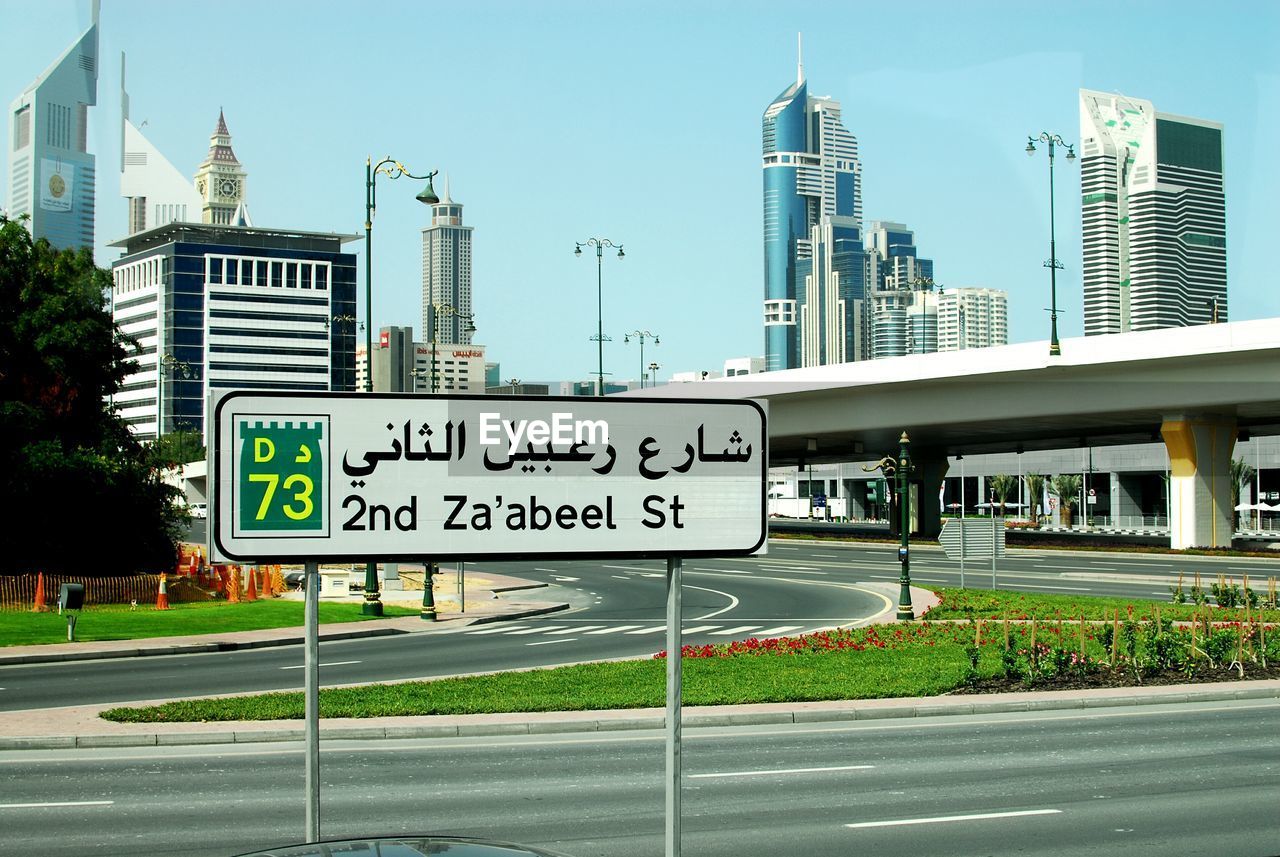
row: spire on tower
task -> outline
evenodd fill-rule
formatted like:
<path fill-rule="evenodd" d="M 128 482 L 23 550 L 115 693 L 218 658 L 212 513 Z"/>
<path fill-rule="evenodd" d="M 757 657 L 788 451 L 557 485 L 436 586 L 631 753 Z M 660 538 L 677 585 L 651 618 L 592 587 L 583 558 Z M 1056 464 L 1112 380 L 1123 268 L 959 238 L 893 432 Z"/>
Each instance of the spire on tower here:
<path fill-rule="evenodd" d="M 798 53 L 797 72 L 797 86 L 804 82 L 803 57 L 802 33 L 797 32 L 797 49 Z"/>

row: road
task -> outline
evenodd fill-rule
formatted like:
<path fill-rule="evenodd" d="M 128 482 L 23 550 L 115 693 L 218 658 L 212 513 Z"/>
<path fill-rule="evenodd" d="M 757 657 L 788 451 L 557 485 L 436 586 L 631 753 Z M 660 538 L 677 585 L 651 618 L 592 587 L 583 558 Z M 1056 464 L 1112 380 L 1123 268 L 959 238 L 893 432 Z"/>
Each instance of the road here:
<path fill-rule="evenodd" d="M 434 677 L 613 658 L 649 656 L 664 647 L 665 564 L 660 561 L 485 563 L 481 568 L 547 584 L 537 598 L 570 603 L 571 610 L 546 616 L 476 627 L 446 626 L 425 633 L 326 643 L 321 646 L 321 680 L 324 685 Z M 888 606 L 884 597 L 857 586 L 859 582 L 889 583 L 899 578 L 893 545 L 773 544 L 767 557 L 690 561 L 684 568 L 684 635 L 687 643 L 721 642 L 749 637 L 779 636 L 862 622 Z M 219 653 L 0 667 L 0 711 L 302 687 L 300 646 Z M 1029 591 L 1167 599 L 1176 574 L 1200 569 L 1206 586 L 1219 574 L 1250 574 L 1260 588 L 1276 566 L 1273 561 L 1208 559 L 1157 555 L 1020 551 L 998 562 L 998 586 Z M 959 586 L 959 565 L 934 547 L 912 551 L 913 581 L 926 586 Z M 965 583 L 971 587 L 990 587 L 991 567 L 967 564 Z"/>
<path fill-rule="evenodd" d="M 1131 857 L 1275 855 L 1280 834 L 1274 796 L 1280 792 L 1280 703 L 1234 702 L 1068 712 L 922 718 L 908 721 L 686 730 L 684 745 L 684 852 L 702 857 L 756 853 L 826 855 L 1115 855 Z M 651 857 L 662 852 L 662 734 L 656 732 L 379 742 L 325 742 L 322 751 L 322 832 L 325 836 L 441 832 L 504 838 L 584 857 Z M 302 838 L 302 757 L 299 745 L 247 745 L 222 747 L 0 752 L 0 854 L 225 855 Z"/>

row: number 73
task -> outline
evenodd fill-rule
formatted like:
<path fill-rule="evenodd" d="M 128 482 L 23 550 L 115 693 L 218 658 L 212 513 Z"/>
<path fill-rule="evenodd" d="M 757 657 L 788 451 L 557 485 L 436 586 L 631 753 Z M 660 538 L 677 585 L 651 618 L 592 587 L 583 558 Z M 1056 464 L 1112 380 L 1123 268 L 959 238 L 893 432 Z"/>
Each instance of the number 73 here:
<path fill-rule="evenodd" d="M 311 498 L 314 488 L 311 478 L 303 474 L 293 474 L 286 477 L 280 486 L 280 476 L 274 473 L 255 473 L 247 475 L 249 482 L 266 482 L 264 495 L 256 514 L 256 521 L 265 519 L 278 486 L 287 491 L 297 484 L 302 487 L 293 493 L 293 502 L 301 505 L 296 509 L 291 503 L 282 506 L 285 515 L 294 520 L 303 520 L 311 516 L 314 510 L 314 504 Z"/>

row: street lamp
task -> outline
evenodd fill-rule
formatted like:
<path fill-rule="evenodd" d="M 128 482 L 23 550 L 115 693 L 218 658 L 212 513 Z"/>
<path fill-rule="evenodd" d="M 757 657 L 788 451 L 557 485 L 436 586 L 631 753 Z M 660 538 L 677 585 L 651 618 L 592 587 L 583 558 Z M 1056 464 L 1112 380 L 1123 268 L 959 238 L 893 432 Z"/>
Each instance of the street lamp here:
<path fill-rule="evenodd" d="M 371 259 L 372 249 L 372 227 L 376 204 L 376 179 L 379 173 L 393 180 L 405 176 L 417 180 L 427 180 L 427 187 L 415 197 L 426 206 L 438 203 L 439 199 L 433 189 L 432 180 L 438 171 L 431 171 L 426 176 L 413 175 L 402 164 L 388 155 L 374 166 L 370 158 L 366 158 L 366 216 L 365 220 L 366 238 L 366 369 L 365 392 L 372 392 L 372 270 Z M 380 598 L 376 560 L 366 563 L 363 615 L 383 616 L 383 608 Z"/>
<path fill-rule="evenodd" d="M 645 342 L 647 338 L 652 338 L 655 346 L 661 344 L 658 335 L 646 330 L 637 330 L 625 335 L 624 336 L 624 344 L 629 343 L 632 337 L 637 337 L 640 342 L 640 369 L 641 367 L 640 379 L 641 389 L 644 388 L 645 371 L 644 352 Z"/>
<path fill-rule="evenodd" d="M 1057 328 L 1056 285 L 1056 271 L 1064 267 L 1056 257 L 1053 168 L 1055 147 L 1062 146 L 1067 150 L 1066 158 L 1068 162 L 1074 162 L 1076 158 L 1073 146 L 1065 143 L 1059 135 L 1043 131 L 1037 139 L 1029 136 L 1026 151 L 1029 156 L 1033 156 L 1036 150 L 1035 141 L 1039 141 L 1048 144 L 1050 203 L 1050 219 L 1051 231 L 1050 258 L 1043 265 L 1051 270 L 1051 325 L 1050 356 L 1059 356 L 1061 352 Z"/>
<path fill-rule="evenodd" d="M 918 353 L 927 353 L 927 303 L 925 296 L 935 288 L 935 281 L 930 277 L 916 276 L 909 284 L 912 290 L 919 293 L 921 308 L 919 326 L 919 335 L 920 339 Z M 938 350 L 936 340 L 934 351 Z"/>
<path fill-rule="evenodd" d="M 656 373 L 661 367 L 656 362 L 652 362 L 647 366 L 650 374 L 650 386 L 656 386 Z"/>
<path fill-rule="evenodd" d="M 474 333 L 476 329 L 473 322 L 474 316 L 459 310 L 451 304 L 440 302 L 434 302 L 430 305 L 432 311 L 430 322 L 431 331 L 430 340 L 431 347 L 430 392 L 433 394 L 437 392 L 437 356 L 436 352 L 437 338 L 437 315 L 455 316 L 466 321 L 465 334 Z"/>
<path fill-rule="evenodd" d="M 898 621 L 910 621 L 914 619 L 910 590 L 909 559 L 910 512 L 910 477 L 917 471 L 910 459 L 910 438 L 905 430 L 901 435 L 899 456 L 896 460 L 891 456 L 884 457 L 875 466 L 862 468 L 868 472 L 879 470 L 886 477 L 895 478 L 900 511 L 900 545 L 898 551 L 898 558 L 901 564 L 899 605 L 896 617 Z"/>
<path fill-rule="evenodd" d="M 159 440 L 163 433 L 163 383 L 165 375 L 170 372 L 180 375 L 183 379 L 191 379 L 195 374 L 189 362 L 177 358 L 174 354 L 166 352 L 159 359 L 157 367 L 157 410 L 156 439 Z"/>
<path fill-rule="evenodd" d="M 598 377 L 597 396 L 604 396 L 603 343 L 609 340 L 604 336 L 602 326 L 602 256 L 604 247 L 617 248 L 617 257 L 621 259 L 625 258 L 622 244 L 617 244 L 606 238 L 591 238 L 583 242 L 576 242 L 575 255 L 581 257 L 583 246 L 590 246 L 595 248 L 598 265 L 598 330 L 593 340 L 598 342 Z"/>

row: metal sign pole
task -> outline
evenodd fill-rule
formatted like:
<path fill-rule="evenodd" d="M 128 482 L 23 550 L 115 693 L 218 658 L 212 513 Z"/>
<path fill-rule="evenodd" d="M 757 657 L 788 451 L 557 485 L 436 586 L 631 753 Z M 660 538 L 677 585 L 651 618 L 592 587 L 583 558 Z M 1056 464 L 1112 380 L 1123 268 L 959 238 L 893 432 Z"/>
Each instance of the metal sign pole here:
<path fill-rule="evenodd" d="M 960 526 L 960 577 L 961 589 L 965 588 L 965 538 L 964 534 L 966 506 L 965 503 L 965 481 L 964 460 L 961 456 L 961 489 L 960 493 L 961 497 L 960 516 L 959 524 Z"/>
<path fill-rule="evenodd" d="M 994 515 L 994 506 L 993 509 L 993 516 L 991 520 L 992 528 L 992 588 L 994 591 L 997 587 L 996 565 L 998 541 L 998 526 L 1003 527 L 1003 518 L 997 519 Z"/>
<path fill-rule="evenodd" d="M 465 561 L 459 561 L 457 565 L 457 583 L 460 606 L 460 612 L 465 613 Z"/>
<path fill-rule="evenodd" d="M 318 842 L 320 837 L 319 764 L 319 648 L 318 625 L 319 567 L 317 562 L 308 562 L 304 564 L 305 596 L 305 644 L 304 648 L 305 702 L 305 772 L 306 806 L 305 834 L 307 842 Z"/>
<path fill-rule="evenodd" d="M 681 610 L 681 581 L 682 559 L 672 557 L 667 563 L 667 602 L 666 621 L 667 625 L 666 744 L 665 819 L 665 857 L 680 857 L 681 786 L 681 668 L 682 645 Z"/>

